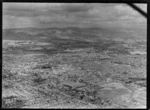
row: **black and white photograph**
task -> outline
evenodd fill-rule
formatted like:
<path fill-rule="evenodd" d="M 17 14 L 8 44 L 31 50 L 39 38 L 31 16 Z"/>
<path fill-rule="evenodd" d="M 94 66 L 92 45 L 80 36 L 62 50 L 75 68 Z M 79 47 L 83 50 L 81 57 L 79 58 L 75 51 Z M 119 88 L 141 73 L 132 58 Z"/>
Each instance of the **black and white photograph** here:
<path fill-rule="evenodd" d="M 2 100 L 2 108 L 33 108 L 42 109 L 40 108 L 51 109 L 55 108 L 62 109 L 68 108 L 71 109 L 122 109 L 127 108 L 125 109 L 147 108 L 147 3 L 74 3 L 26 2 L 3 2 L 2 5 Z"/>

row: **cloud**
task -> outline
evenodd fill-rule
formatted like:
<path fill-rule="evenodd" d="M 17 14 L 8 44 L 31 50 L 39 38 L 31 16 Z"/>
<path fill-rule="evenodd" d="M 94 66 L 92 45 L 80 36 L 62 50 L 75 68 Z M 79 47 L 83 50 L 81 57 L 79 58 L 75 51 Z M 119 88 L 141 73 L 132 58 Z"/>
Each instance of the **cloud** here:
<path fill-rule="evenodd" d="M 48 27 L 53 25 L 56 26 L 62 26 L 60 25 L 67 26 L 79 26 L 83 27 L 98 26 L 104 26 L 108 24 L 114 26 L 115 26 L 117 22 L 121 25 L 127 23 L 145 23 L 146 19 L 137 12 L 127 5 L 125 4 L 114 4 L 110 3 L 106 4 L 98 3 L 51 3 L 3 3 L 3 23 L 4 27 L 21 27 Z M 147 5 L 143 4 L 135 4 L 144 10 L 146 11 Z"/>
<path fill-rule="evenodd" d="M 144 17 L 137 11 L 129 6 L 125 4 L 119 4 L 121 5 L 116 5 L 115 8 L 117 12 L 118 22 L 121 22 L 120 25 L 121 23 L 125 26 L 129 26 L 133 25 L 134 23 L 134 25 L 139 24 L 144 24 L 146 25 L 147 20 L 144 18 L 146 17 Z M 147 5 L 145 4 L 135 4 L 135 5 L 144 11 L 147 12 Z M 130 23 L 131 25 L 129 25 Z"/>
<path fill-rule="evenodd" d="M 116 5 L 115 8 L 117 12 L 117 13 L 119 16 L 123 16 L 124 14 L 124 16 L 128 15 L 132 16 L 136 16 L 140 15 L 137 11 L 133 9 L 129 6 L 124 4 L 119 4 L 121 5 Z"/>
<path fill-rule="evenodd" d="M 3 3 L 3 13 L 4 15 L 19 16 L 17 17 L 22 16 L 29 16 L 27 17 L 31 16 L 32 18 L 32 16 L 47 15 L 51 13 L 55 13 L 57 12 L 58 14 L 61 10 L 60 5 L 62 5 L 62 4 L 46 3 Z"/>
<path fill-rule="evenodd" d="M 92 9 L 90 8 L 93 8 L 91 5 L 87 4 L 75 3 L 77 4 L 73 3 L 74 4 L 70 3 L 68 4 L 62 5 L 62 9 L 67 12 L 71 13 L 78 12 L 86 12 L 90 10 Z"/>
<path fill-rule="evenodd" d="M 38 26 L 38 22 L 34 22 L 36 21 L 30 17 L 22 17 L 10 16 L 6 15 L 4 16 L 3 17 L 3 28 L 14 28 L 29 27 L 34 27 Z"/>

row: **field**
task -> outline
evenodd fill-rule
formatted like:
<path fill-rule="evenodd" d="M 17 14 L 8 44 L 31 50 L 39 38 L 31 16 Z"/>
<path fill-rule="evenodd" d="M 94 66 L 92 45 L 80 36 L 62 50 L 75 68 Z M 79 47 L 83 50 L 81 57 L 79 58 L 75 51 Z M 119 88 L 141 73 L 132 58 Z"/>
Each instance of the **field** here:
<path fill-rule="evenodd" d="M 146 34 L 141 32 L 136 31 L 130 32 L 130 30 L 122 31 L 114 31 L 98 28 L 85 28 L 69 27 L 67 28 L 31 28 L 9 29 L 3 30 L 3 44 L 2 46 L 3 50 L 2 73 L 2 107 L 5 108 L 146 108 L 146 86 L 147 73 L 146 69 L 147 63 L 147 43 Z M 69 89 L 63 87 L 63 83 L 69 81 L 70 81 L 76 84 L 78 81 L 79 85 L 84 83 L 87 86 L 72 89 L 73 84 Z"/>

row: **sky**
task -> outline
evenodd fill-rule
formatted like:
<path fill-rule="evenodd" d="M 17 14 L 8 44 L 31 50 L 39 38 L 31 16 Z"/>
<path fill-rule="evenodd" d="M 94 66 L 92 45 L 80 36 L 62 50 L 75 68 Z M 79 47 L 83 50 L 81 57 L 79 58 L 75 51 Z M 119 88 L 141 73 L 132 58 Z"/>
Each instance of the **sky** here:
<path fill-rule="evenodd" d="M 146 18 L 133 9 L 129 6 L 125 4 L 117 3 L 116 4 L 112 3 L 10 3 L 6 2 L 8 3 L 3 3 L 3 29 L 9 28 L 13 28 L 34 27 L 38 28 L 59 27 L 71 27 L 69 26 L 78 27 L 127 27 L 125 28 L 132 27 L 141 27 L 145 26 L 146 27 L 147 22 Z M 134 4 L 143 10 L 145 12 L 147 12 L 147 4 Z"/>

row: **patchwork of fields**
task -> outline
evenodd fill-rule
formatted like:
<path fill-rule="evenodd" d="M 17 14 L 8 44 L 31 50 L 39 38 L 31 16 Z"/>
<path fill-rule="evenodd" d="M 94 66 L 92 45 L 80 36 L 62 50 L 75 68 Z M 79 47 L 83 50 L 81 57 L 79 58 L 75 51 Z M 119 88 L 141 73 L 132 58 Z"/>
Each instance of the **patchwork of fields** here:
<path fill-rule="evenodd" d="M 37 28 L 33 29 L 24 28 L 20 29 L 7 29 L 3 30 L 3 44 L 2 46 L 3 50 L 2 73 L 2 107 L 5 108 L 146 108 L 146 89 L 147 83 L 146 81 L 147 77 L 146 72 L 147 61 L 146 38 L 138 36 L 137 37 L 132 34 L 124 32 L 114 33 L 100 29 L 72 28 L 50 28 L 40 29 Z M 83 83 L 85 87 L 80 87 Z M 73 82 L 72 86 L 69 82 Z M 76 87 L 73 86 L 77 83 Z"/>

